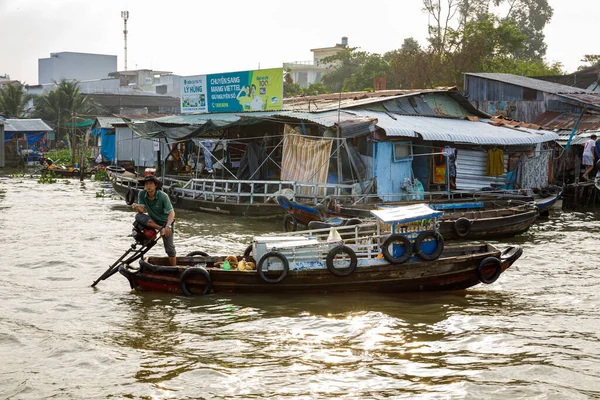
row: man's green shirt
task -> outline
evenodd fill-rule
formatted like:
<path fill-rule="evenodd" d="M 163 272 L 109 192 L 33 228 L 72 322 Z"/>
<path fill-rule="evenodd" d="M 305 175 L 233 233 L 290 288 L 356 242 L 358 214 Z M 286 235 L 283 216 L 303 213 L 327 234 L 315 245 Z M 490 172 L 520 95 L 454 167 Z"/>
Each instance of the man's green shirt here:
<path fill-rule="evenodd" d="M 153 221 L 159 225 L 164 226 L 167 222 L 169 212 L 173 209 L 173 207 L 167 194 L 161 190 L 157 190 L 155 193 L 154 200 L 150 201 L 146 190 L 141 190 L 138 195 L 138 204 L 145 206 L 146 211 Z"/>

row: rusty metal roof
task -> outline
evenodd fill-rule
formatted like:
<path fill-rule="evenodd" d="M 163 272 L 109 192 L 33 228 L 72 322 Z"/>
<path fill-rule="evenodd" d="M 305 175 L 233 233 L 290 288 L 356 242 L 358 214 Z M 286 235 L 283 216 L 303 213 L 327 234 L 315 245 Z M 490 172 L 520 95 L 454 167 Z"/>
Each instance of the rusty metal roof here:
<path fill-rule="evenodd" d="M 562 94 L 559 96 L 567 99 L 572 100 L 578 103 L 583 103 L 596 108 L 600 108 L 600 93 L 596 92 L 592 92 L 588 93 L 580 93 Z"/>
<path fill-rule="evenodd" d="M 535 123 L 543 126 L 547 129 L 554 130 L 572 130 L 580 115 L 579 113 L 564 113 L 553 111 L 546 111 L 536 119 Z M 584 114 L 578 126 L 578 131 L 587 131 L 591 130 L 595 131 L 600 130 L 600 115 L 592 114 Z"/>
<path fill-rule="evenodd" d="M 588 90 L 547 81 L 516 75 L 504 73 L 464 73 L 465 75 L 474 76 L 486 79 L 493 80 L 518 86 L 526 87 L 532 89 L 549 93 L 558 94 L 590 93 L 595 93 Z"/>

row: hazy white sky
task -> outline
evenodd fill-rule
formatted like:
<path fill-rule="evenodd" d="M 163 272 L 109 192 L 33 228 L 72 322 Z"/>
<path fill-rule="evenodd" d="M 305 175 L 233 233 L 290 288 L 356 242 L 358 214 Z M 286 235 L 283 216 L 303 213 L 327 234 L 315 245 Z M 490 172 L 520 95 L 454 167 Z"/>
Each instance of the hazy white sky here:
<path fill-rule="evenodd" d="M 427 34 L 427 15 L 422 12 L 422 0 L 372 0 L 368 1 L 316 0 L 289 1 L 265 0 L 244 1 L 232 0 L 211 1 L 101 0 L 0 0 L 0 75 L 9 74 L 11 78 L 30 84 L 38 84 L 38 58 L 48 58 L 50 53 L 67 51 L 118 55 L 118 69 L 123 70 L 124 56 L 122 9 L 130 12 L 128 24 L 128 69 L 147 69 L 171 71 L 179 76 L 255 69 L 280 67 L 283 62 L 308 60 L 312 58 L 311 48 L 328 47 L 340 42 L 343 35 L 349 37 L 349 46 L 373 53 L 383 53 L 400 47 L 404 39 L 412 36 L 425 46 Z M 600 13 L 600 0 L 548 0 L 555 12 L 551 23 L 546 26 L 547 61 L 561 61 L 568 72 L 575 70 L 584 54 L 600 54 L 596 19 Z"/>

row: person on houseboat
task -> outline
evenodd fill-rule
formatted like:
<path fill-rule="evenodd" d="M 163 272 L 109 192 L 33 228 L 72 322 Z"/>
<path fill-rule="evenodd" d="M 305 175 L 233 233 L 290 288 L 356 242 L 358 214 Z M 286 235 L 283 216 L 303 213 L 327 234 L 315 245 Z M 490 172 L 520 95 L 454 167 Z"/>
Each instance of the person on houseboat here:
<path fill-rule="evenodd" d="M 141 190 L 138 195 L 138 202 L 132 204 L 132 208 L 137 212 L 136 217 L 136 221 L 144 226 L 155 229 L 160 231 L 166 253 L 172 266 L 176 266 L 176 252 L 173 239 L 173 225 L 175 218 L 175 213 L 168 195 L 161 190 L 162 186 L 162 182 L 152 174 L 139 179 L 139 182 L 144 184 L 144 190 Z"/>
<path fill-rule="evenodd" d="M 594 160 L 595 148 L 597 136 L 594 134 L 585 142 L 584 146 L 583 159 L 583 164 L 587 167 L 582 177 L 586 182 L 588 179 L 588 175 L 592 170 L 594 166 Z"/>

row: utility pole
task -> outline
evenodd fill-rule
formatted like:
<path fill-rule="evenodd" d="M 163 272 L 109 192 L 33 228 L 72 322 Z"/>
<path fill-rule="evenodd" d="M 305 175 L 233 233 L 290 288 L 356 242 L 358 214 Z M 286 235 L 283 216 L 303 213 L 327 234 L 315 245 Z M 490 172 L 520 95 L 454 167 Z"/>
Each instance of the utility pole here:
<path fill-rule="evenodd" d="M 123 29 L 124 37 L 124 70 L 127 71 L 127 34 L 128 32 L 127 27 L 127 23 L 129 16 L 129 12 L 127 11 L 121 11 L 121 16 L 124 21 L 124 31 Z"/>

